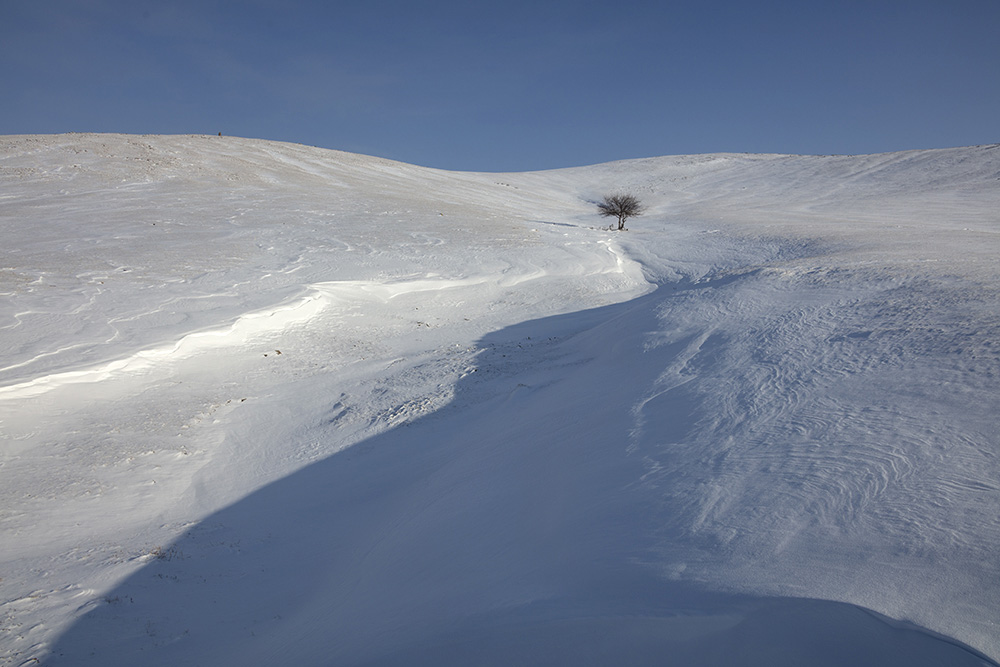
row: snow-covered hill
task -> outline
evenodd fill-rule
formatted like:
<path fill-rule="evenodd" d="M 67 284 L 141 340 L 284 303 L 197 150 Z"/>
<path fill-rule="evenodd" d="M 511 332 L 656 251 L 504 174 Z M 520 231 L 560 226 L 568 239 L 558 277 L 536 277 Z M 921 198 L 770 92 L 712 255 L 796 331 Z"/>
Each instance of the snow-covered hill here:
<path fill-rule="evenodd" d="M 12 665 L 255 664 L 986 664 L 1000 655 L 1000 146 L 856 156 L 710 155 L 657 158 L 538 173 L 486 174 L 444 172 L 345 153 L 257 140 L 199 136 L 60 135 L 0 137 L 0 655 Z M 633 192 L 649 207 L 624 233 L 609 232 L 592 202 L 618 189 Z"/>

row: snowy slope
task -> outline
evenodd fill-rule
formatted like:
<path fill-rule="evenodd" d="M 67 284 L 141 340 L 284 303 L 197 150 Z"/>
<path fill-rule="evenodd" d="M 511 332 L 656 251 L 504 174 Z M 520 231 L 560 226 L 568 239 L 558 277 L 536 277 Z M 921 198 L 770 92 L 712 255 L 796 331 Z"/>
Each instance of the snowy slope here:
<path fill-rule="evenodd" d="M 52 664 L 409 664 L 703 661 L 710 664 L 974 664 L 1000 657 L 1000 435 L 1000 283 L 1000 150 L 995 146 L 863 156 L 706 155 L 650 159 L 523 175 L 451 173 L 303 146 L 233 138 L 67 135 L 0 138 L 0 545 L 0 653 L 13 665 L 47 657 Z M 636 193 L 650 208 L 624 235 L 604 230 L 591 202 L 615 188 Z"/>

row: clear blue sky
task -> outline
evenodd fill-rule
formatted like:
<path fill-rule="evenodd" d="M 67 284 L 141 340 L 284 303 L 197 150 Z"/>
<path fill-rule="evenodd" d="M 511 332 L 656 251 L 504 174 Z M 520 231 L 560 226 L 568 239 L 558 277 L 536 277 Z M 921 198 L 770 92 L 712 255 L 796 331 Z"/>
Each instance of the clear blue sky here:
<path fill-rule="evenodd" d="M 375 155 L 441 168 L 488 171 L 543 169 L 649 156 L 713 152 L 862 153 L 1000 142 L 1000 0 L 843 0 L 815 1 L 463 0 L 272 0 L 0 0 L 0 134 L 82 131 L 171 134 L 206 133 L 284 140 Z"/>

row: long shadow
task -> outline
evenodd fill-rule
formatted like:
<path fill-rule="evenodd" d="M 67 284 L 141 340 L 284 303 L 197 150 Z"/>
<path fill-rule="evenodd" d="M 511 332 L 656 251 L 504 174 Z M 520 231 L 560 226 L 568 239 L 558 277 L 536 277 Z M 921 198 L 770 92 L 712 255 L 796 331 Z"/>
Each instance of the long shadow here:
<path fill-rule="evenodd" d="M 684 345 L 645 346 L 646 333 L 657 331 L 656 305 L 677 292 L 662 289 L 627 303 L 528 322 L 485 336 L 479 370 L 459 383 L 453 403 L 434 414 L 374 437 L 269 485 L 204 520 L 91 608 L 54 646 L 48 665 L 176 665 L 761 664 L 865 665 L 982 664 L 982 657 L 961 646 L 886 621 L 850 605 L 804 600 L 778 600 L 724 595 L 658 578 L 644 563 L 654 548 L 656 502 L 638 481 L 644 472 L 642 456 L 628 450 L 632 407 Z M 679 436 L 697 420 L 697 402 L 677 399 L 671 431 Z"/>

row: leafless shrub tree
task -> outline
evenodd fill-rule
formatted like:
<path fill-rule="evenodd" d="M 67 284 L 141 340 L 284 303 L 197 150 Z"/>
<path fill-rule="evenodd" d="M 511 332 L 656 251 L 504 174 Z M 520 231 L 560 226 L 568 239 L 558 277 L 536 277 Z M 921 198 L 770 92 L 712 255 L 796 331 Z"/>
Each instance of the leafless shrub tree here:
<path fill-rule="evenodd" d="M 607 217 L 618 217 L 618 230 L 624 230 L 625 219 L 639 215 L 645 210 L 638 198 L 630 194 L 618 194 L 604 197 L 603 201 L 597 204 L 600 215 Z"/>

